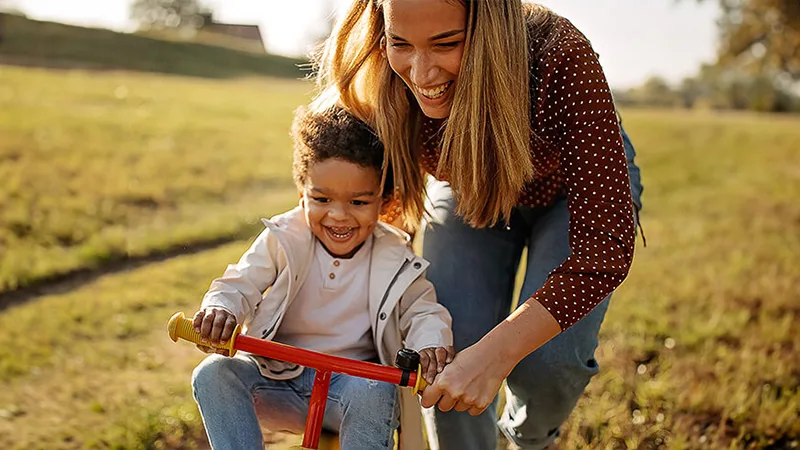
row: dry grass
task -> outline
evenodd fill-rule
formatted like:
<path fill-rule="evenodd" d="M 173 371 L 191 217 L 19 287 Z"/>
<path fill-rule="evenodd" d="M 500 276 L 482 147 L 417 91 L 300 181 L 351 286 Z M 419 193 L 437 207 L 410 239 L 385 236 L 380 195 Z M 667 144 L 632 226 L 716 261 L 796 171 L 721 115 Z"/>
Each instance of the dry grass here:
<path fill-rule="evenodd" d="M 769 116 L 694 114 L 629 110 L 625 123 L 638 149 L 646 186 L 643 220 L 650 246 L 638 249 L 632 274 L 615 296 L 602 333 L 598 357 L 603 368 L 561 435 L 565 448 L 733 448 L 796 448 L 800 443 L 800 362 L 798 281 L 800 277 L 800 119 Z M 281 210 L 295 201 L 289 174 L 288 127 L 291 109 L 303 101 L 307 85 L 266 79 L 215 81 L 122 73 L 51 72 L 1 67 L 0 78 L 0 237 L 3 246 L 1 275 L 5 288 L 76 267 L 103 264 L 110 255 L 143 253 L 217 236 L 255 233 L 254 218 Z M 170 343 L 163 328 L 174 310 L 193 311 L 210 280 L 247 247 L 245 241 L 100 278 L 72 291 L 38 298 L 0 312 L 0 381 L 0 448 L 181 448 L 194 445 L 203 430 L 188 390 L 189 371 L 203 357 L 190 346 Z"/>
<path fill-rule="evenodd" d="M 647 187 L 643 219 L 649 245 L 638 249 L 631 275 L 615 296 L 602 333 L 599 357 L 603 369 L 563 433 L 566 448 L 797 448 L 800 444 L 800 343 L 797 332 L 800 321 L 800 203 L 796 200 L 800 194 L 800 120 L 773 116 L 688 114 L 630 111 L 626 124 L 641 154 L 640 160 Z"/>
<path fill-rule="evenodd" d="M 107 262 L 200 243 L 250 235 L 259 215 L 266 215 L 296 202 L 296 191 L 289 176 L 292 149 L 288 131 L 293 109 L 306 100 L 311 85 L 306 82 L 265 78 L 246 78 L 226 81 L 117 72 L 51 71 L 0 66 L 0 180 L 0 249 L 0 292 L 81 268 L 100 266 Z"/>

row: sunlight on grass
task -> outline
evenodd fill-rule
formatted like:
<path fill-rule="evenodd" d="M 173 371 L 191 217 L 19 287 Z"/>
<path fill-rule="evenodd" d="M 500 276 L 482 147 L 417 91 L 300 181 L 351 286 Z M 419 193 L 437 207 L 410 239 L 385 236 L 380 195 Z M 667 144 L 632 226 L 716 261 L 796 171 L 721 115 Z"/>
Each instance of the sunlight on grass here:
<path fill-rule="evenodd" d="M 563 433 L 566 448 L 593 448 L 592 442 L 609 442 L 613 448 L 753 448 L 789 448 L 800 440 L 800 394 L 797 380 L 800 373 L 800 352 L 796 333 L 799 316 L 797 282 L 800 276 L 800 161 L 795 142 L 800 142 L 800 121 L 770 116 L 690 114 L 630 111 L 625 122 L 639 151 L 646 187 L 643 220 L 649 246 L 638 248 L 630 278 L 616 293 L 603 329 L 598 357 L 604 370 L 591 384 L 588 393 Z"/>
<path fill-rule="evenodd" d="M 602 368 L 562 432 L 561 445 L 568 449 L 623 448 L 713 449 L 796 448 L 800 443 L 800 342 L 796 339 L 800 316 L 800 151 L 800 119 L 769 116 L 631 110 L 625 113 L 626 127 L 637 146 L 645 184 L 643 222 L 649 247 L 638 247 L 630 277 L 615 294 L 601 334 L 598 356 Z M 263 79 L 215 81 L 117 73 L 51 72 L 0 67 L 0 178 L 7 180 L 0 192 L 0 291 L 57 272 L 224 236 L 254 236 L 261 226 L 255 220 L 290 207 L 297 200 L 289 172 L 291 157 L 288 129 L 292 109 L 305 100 L 309 84 Z M 188 386 L 191 370 L 203 356 L 190 345 L 173 344 L 166 336 L 165 322 L 175 310 L 193 313 L 210 281 L 247 248 L 247 240 L 96 279 L 72 291 L 38 298 L 0 312 L 0 382 L 0 448 L 189 448 L 202 440 L 202 426 Z"/>
<path fill-rule="evenodd" d="M 312 86 L 307 82 L 261 78 L 221 81 L 124 73 L 59 72 L 0 67 L 0 179 L 4 180 L 0 195 L 0 244 L 5 249 L 0 256 L 0 292 L 69 270 L 98 266 L 110 260 L 141 255 L 196 243 L 251 234 L 260 215 L 270 215 L 296 203 L 296 192 L 290 177 L 292 147 L 288 133 L 293 109 L 305 101 Z"/>

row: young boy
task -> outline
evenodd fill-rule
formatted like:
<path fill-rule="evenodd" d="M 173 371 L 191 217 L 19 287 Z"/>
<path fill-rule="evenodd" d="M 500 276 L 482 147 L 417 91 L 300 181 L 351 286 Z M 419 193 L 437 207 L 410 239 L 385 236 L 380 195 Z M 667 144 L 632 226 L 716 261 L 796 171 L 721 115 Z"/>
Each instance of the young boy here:
<path fill-rule="evenodd" d="M 390 168 L 382 185 L 383 145 L 367 126 L 340 108 L 315 113 L 299 110 L 291 132 L 295 143 L 293 173 L 301 194 L 300 207 L 262 222 L 267 226 L 236 265 L 229 266 L 222 277 L 213 281 L 194 319 L 194 327 L 212 345 L 229 340 L 236 323 L 244 324 L 245 334 L 349 358 L 392 364 L 396 351 L 405 346 L 420 352 L 424 376 L 429 382 L 453 357 L 451 319 L 446 309 L 437 303 L 434 288 L 423 276 L 428 263 L 410 251 L 406 233 L 377 221 L 393 190 Z M 213 449 L 250 449 L 263 447 L 259 421 L 270 430 L 302 433 L 315 371 L 257 356 L 238 354 L 233 358 L 211 354 L 193 371 L 193 390 Z M 401 414 L 403 424 L 403 447 L 422 448 L 419 405 L 406 389 L 399 392 L 394 385 L 334 373 L 331 381 L 323 428 L 339 433 L 342 449 L 393 449 L 393 434 Z"/>

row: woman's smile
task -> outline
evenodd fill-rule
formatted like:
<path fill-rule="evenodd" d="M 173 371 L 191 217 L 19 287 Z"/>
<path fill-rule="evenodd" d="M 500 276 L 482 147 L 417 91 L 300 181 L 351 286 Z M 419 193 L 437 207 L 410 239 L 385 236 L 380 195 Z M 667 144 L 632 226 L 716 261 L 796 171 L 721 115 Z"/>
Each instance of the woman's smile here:
<path fill-rule="evenodd" d="M 453 80 L 447 82 L 440 85 L 429 88 L 424 88 L 414 84 L 415 89 L 423 96 L 426 98 L 433 100 L 437 99 L 443 96 L 449 89 L 453 84 Z"/>

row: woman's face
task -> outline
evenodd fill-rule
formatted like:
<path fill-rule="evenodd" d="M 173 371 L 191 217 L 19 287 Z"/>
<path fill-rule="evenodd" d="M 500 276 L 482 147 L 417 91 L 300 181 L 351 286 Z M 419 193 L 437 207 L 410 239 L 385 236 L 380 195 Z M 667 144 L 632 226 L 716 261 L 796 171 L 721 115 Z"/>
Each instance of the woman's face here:
<path fill-rule="evenodd" d="M 461 2 L 452 0 L 388 0 L 383 3 L 385 23 L 386 56 L 391 67 L 403 80 L 413 93 L 425 115 L 431 118 L 445 118 L 449 116 L 461 63 L 466 33 L 466 8 Z"/>

